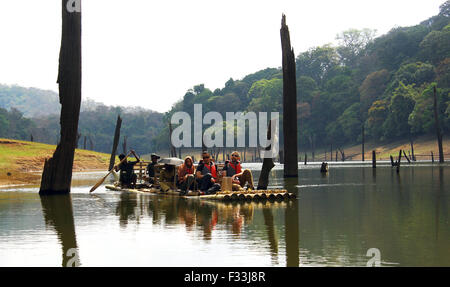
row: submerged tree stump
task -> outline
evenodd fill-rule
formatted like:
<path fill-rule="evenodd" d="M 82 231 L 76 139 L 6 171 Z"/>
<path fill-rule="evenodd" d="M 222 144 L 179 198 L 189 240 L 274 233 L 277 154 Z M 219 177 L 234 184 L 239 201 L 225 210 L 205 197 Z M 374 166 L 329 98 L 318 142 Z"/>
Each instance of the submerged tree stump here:
<path fill-rule="evenodd" d="M 74 154 L 76 145 L 81 98 L 81 29 L 81 12 L 74 11 L 70 13 L 67 8 L 67 0 L 62 0 L 62 34 L 59 61 L 58 78 L 57 82 L 59 85 L 59 97 L 61 108 L 60 125 L 61 123 L 60 141 L 53 155 L 53 157 L 45 161 L 39 194 L 69 193 L 71 183 Z M 81 0 L 79 2 L 81 6 Z"/>
<path fill-rule="evenodd" d="M 280 32 L 282 48 L 283 86 L 283 115 L 284 161 L 284 177 L 298 177 L 298 164 L 297 141 L 297 98 L 296 75 L 296 70 L 294 50 L 291 47 L 289 30 L 286 24 L 286 18 L 283 13 Z"/>
<path fill-rule="evenodd" d="M 444 158 L 442 140 L 442 134 L 440 126 L 438 110 L 437 104 L 436 86 L 434 86 L 433 93 L 434 111 L 435 125 L 437 137 L 438 145 L 439 157 L 439 161 L 440 163 L 444 163 Z"/>

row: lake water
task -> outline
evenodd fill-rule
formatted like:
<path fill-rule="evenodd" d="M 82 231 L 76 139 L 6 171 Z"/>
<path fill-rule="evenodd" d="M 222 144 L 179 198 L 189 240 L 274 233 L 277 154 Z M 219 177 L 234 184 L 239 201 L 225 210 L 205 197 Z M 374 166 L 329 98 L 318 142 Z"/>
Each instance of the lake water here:
<path fill-rule="evenodd" d="M 87 191 L 104 173 L 75 173 L 71 195 L 40 197 L 36 186 L 25 186 L 0 190 L 0 266 L 63 266 L 77 264 L 84 266 L 364 266 L 374 255 L 367 256 L 367 251 L 372 248 L 378 249 L 381 266 L 450 266 L 450 224 L 449 220 L 450 186 L 450 164 L 436 165 L 425 163 L 412 165 L 404 164 L 398 175 L 395 169 L 379 163 L 375 171 L 368 165 L 354 163 L 331 163 L 328 175 L 321 175 L 317 164 L 299 165 L 299 179 L 284 180 L 282 166 L 278 165 L 271 171 L 270 186 L 285 187 L 298 195 L 296 200 L 271 203 L 226 203 L 194 199 L 185 199 L 149 194 L 122 193 L 106 190 L 102 185 L 92 195 Z M 248 164 L 257 180 L 261 164 Z"/>

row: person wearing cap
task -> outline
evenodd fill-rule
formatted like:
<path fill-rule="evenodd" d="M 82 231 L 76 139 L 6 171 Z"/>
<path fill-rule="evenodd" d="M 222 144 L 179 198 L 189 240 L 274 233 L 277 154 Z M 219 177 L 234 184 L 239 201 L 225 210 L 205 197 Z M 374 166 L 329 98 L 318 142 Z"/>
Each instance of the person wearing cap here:
<path fill-rule="evenodd" d="M 154 184 L 155 182 L 155 166 L 157 163 L 160 156 L 154 153 L 152 153 L 151 156 L 151 161 L 148 165 L 146 169 L 146 172 L 149 178 L 149 183 Z"/>
<path fill-rule="evenodd" d="M 231 177 L 233 185 L 233 191 L 237 191 L 244 187 L 247 182 L 248 184 L 248 189 L 254 189 L 253 182 L 253 177 L 251 171 L 248 169 L 242 170 L 240 160 L 240 156 L 238 152 L 234 151 L 231 155 L 231 162 L 227 161 L 224 166 L 222 171 L 222 175 L 227 177 Z"/>
<path fill-rule="evenodd" d="M 189 190 L 192 186 L 195 178 L 194 177 L 194 167 L 192 159 L 190 156 L 186 156 L 186 157 L 183 164 L 178 168 L 178 180 L 177 185 L 182 191 L 181 190 L 181 195 L 183 195 L 187 194 Z"/>
<path fill-rule="evenodd" d="M 196 178 L 198 182 L 200 191 L 204 192 L 206 194 L 214 194 L 220 190 L 220 185 L 216 183 L 217 177 L 217 171 L 216 166 L 210 159 L 210 154 L 206 151 L 202 153 L 202 161 L 198 165 L 196 172 Z"/>
<path fill-rule="evenodd" d="M 140 161 L 139 157 L 136 154 L 134 150 L 131 150 L 131 152 L 135 157 L 138 160 L 134 161 L 127 161 L 127 159 L 124 160 L 121 164 L 116 167 L 116 171 L 120 171 L 119 182 L 121 186 L 126 187 L 135 188 L 137 180 L 137 176 L 134 172 L 134 165 Z M 125 154 L 120 154 L 119 157 L 120 161 L 121 161 L 125 158 Z"/>

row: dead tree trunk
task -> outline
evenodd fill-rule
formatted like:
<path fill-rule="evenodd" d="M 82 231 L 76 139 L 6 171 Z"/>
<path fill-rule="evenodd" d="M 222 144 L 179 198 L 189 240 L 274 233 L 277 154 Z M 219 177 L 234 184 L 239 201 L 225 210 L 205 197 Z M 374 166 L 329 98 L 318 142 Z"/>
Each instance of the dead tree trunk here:
<path fill-rule="evenodd" d="M 440 163 L 444 163 L 444 158 L 442 142 L 442 135 L 440 127 L 438 111 L 437 102 L 436 87 L 434 86 L 433 96 L 434 102 L 434 112 L 436 131 L 438 143 L 439 157 L 439 161 Z"/>
<path fill-rule="evenodd" d="M 88 137 L 84 136 L 84 144 L 83 149 L 86 150 L 87 146 L 87 138 Z"/>
<path fill-rule="evenodd" d="M 122 147 L 123 147 L 123 153 L 126 154 L 127 154 L 127 136 L 124 136 Z"/>
<path fill-rule="evenodd" d="M 410 140 L 411 152 L 411 159 L 412 161 L 416 161 L 415 155 L 414 152 L 414 147 L 413 140 L 412 136 L 410 136 Z"/>
<path fill-rule="evenodd" d="M 374 149 L 372 152 L 372 167 L 375 168 L 376 168 L 376 153 Z"/>
<path fill-rule="evenodd" d="M 81 138 L 81 134 L 79 133 L 77 133 L 76 142 L 76 148 L 78 148 L 79 139 Z"/>
<path fill-rule="evenodd" d="M 53 155 L 53 157 L 45 161 L 39 194 L 43 195 L 48 194 L 60 194 L 69 193 L 71 184 L 73 163 L 77 136 L 81 97 L 81 24 L 81 11 L 76 11 L 70 12 L 67 6 L 67 0 L 62 0 L 62 32 L 58 71 L 59 97 L 61 108 L 60 125 L 61 123 L 61 139 Z M 81 0 L 77 3 L 81 6 Z"/>
<path fill-rule="evenodd" d="M 272 157 L 267 157 L 267 155 L 263 158 L 263 163 L 261 173 L 258 181 L 258 185 L 257 189 L 260 190 L 266 190 L 269 182 L 269 176 L 270 172 L 275 165 Z M 272 125 L 272 121 L 270 121 L 269 124 L 267 135 L 267 139 L 270 140 L 272 139 L 271 134 Z M 270 145 L 264 150 L 269 151 L 273 150 L 272 149 L 272 145 Z M 274 125 L 273 129 L 276 129 L 275 125 Z"/>
<path fill-rule="evenodd" d="M 122 120 L 119 114 L 117 120 L 116 124 L 115 133 L 114 137 L 112 150 L 110 160 L 109 166 L 108 170 L 111 170 L 114 166 L 116 154 L 116 152 L 120 137 L 120 132 Z"/>
<path fill-rule="evenodd" d="M 401 163 L 402 151 L 403 150 L 399 150 L 399 154 L 397 163 L 397 167 L 396 165 L 397 169 L 396 168 L 398 174 L 398 171 L 399 173 Z"/>
<path fill-rule="evenodd" d="M 298 164 L 297 141 L 297 99 L 296 76 L 295 56 L 292 47 L 291 49 L 290 37 L 285 15 L 283 13 L 280 33 L 281 37 L 282 51 L 283 81 L 283 125 L 284 147 L 283 149 L 284 153 L 284 177 L 298 177 Z"/>

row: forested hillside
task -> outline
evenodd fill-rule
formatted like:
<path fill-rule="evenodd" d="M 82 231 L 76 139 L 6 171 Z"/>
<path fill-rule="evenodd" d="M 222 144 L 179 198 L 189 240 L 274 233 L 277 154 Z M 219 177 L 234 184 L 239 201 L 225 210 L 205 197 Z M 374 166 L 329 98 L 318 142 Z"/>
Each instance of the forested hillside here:
<path fill-rule="evenodd" d="M 385 142 L 403 138 L 413 138 L 420 135 L 434 132 L 433 101 L 433 86 L 437 87 L 439 116 L 444 133 L 448 133 L 450 129 L 450 27 L 449 23 L 450 9 L 450 0 L 441 5 L 439 14 L 415 26 L 394 28 L 387 34 L 374 38 L 374 31 L 367 29 L 359 30 L 353 29 L 337 34 L 338 46 L 326 45 L 312 48 L 299 54 L 296 59 L 297 71 L 299 142 L 302 147 L 308 149 L 327 145 L 332 143 L 336 146 L 360 142 L 364 126 L 366 139 L 381 142 Z M 167 121 L 174 112 L 184 110 L 192 115 L 194 102 L 203 104 L 203 112 L 219 111 L 224 118 L 227 111 L 282 111 L 282 74 L 280 69 L 269 68 L 247 76 L 241 80 L 228 79 L 223 89 L 210 90 L 201 84 L 186 92 L 184 96 L 165 116 Z M 166 128 L 155 143 L 159 147 L 167 146 L 168 131 Z"/>

